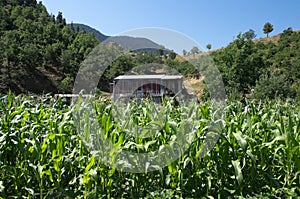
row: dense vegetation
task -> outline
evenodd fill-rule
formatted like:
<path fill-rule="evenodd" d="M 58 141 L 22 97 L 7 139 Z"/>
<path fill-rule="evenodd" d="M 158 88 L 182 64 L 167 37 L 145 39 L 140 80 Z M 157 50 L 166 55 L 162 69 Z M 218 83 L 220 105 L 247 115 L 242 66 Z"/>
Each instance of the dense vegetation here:
<path fill-rule="evenodd" d="M 1 0 L 0 5 L 0 93 L 8 92 L 9 89 L 17 93 L 34 92 L 32 93 L 55 92 L 66 89 L 64 82 L 71 81 L 77 72 L 80 64 L 92 49 L 98 44 L 98 40 L 91 34 L 87 34 L 82 31 L 76 30 L 66 25 L 66 21 L 61 12 L 56 16 L 48 14 L 47 10 L 41 3 L 37 3 L 36 0 Z"/>
<path fill-rule="evenodd" d="M 67 24 L 61 12 L 56 16 L 49 14 L 44 6 L 34 0 L 0 0 L 0 184 L 0 198 L 139 198 L 191 198 L 212 197 L 217 198 L 240 197 L 249 197 L 291 198 L 300 196 L 300 108 L 298 103 L 300 91 L 300 33 L 289 28 L 283 31 L 278 40 L 255 40 L 255 32 L 251 30 L 238 36 L 225 48 L 198 57 L 194 55 L 200 52 L 196 47 L 191 50 L 192 58 L 188 62 L 171 51 L 165 54 L 163 48 L 150 51 L 141 51 L 131 52 L 121 56 L 108 65 L 98 85 L 101 90 L 109 91 L 109 84 L 114 77 L 127 73 L 152 74 L 152 63 L 162 64 L 172 68 L 189 78 L 200 78 L 204 69 L 209 74 L 208 66 L 215 64 L 221 72 L 228 98 L 224 114 L 221 120 L 222 128 L 216 146 L 203 157 L 203 141 L 207 135 L 211 120 L 216 115 L 209 100 L 191 107 L 175 106 L 168 100 L 162 106 L 168 112 L 156 123 L 161 129 L 148 138 L 138 139 L 126 133 L 137 126 L 154 125 L 151 113 L 155 112 L 150 103 L 131 104 L 129 117 L 126 112 L 122 112 L 123 118 L 117 118 L 113 116 L 114 105 L 108 100 L 101 98 L 93 101 L 90 111 L 96 114 L 96 121 L 106 138 L 122 151 L 147 152 L 160 149 L 176 140 L 176 132 L 185 128 L 185 124 L 193 123 L 196 128 L 191 145 L 179 159 L 164 167 L 155 167 L 159 170 L 142 173 L 123 172 L 112 166 L 107 166 L 90 151 L 76 128 L 74 117 L 74 109 L 85 108 L 84 104 L 70 108 L 63 99 L 55 99 L 48 95 L 38 96 L 16 95 L 9 93 L 43 93 L 70 92 L 78 70 L 82 63 L 99 43 L 93 34 Z M 118 45 L 111 44 L 98 56 L 92 57 L 90 61 L 106 65 L 106 60 L 123 51 Z M 268 35 L 273 29 L 273 25 L 265 23 L 264 32 Z M 85 137 L 89 137 L 90 122 L 83 126 Z M 193 115 L 192 120 L 185 119 L 182 115 Z M 150 67 L 137 68 L 145 64 Z M 90 120 L 88 113 L 84 119 Z M 208 96 L 203 95 L 203 102 Z"/>
<path fill-rule="evenodd" d="M 88 33 L 93 33 L 94 36 L 101 42 L 107 39 L 108 39 L 109 36 L 103 34 L 97 30 L 89 26 L 82 24 L 74 23 L 69 24 L 70 27 L 72 27 L 77 30 L 77 29 L 82 30 L 83 30 Z"/>
<path fill-rule="evenodd" d="M 107 166 L 88 150 L 75 128 L 71 110 L 61 99 L 54 99 L 48 96 L 40 97 L 16 96 L 8 95 L 2 97 L 0 101 L 0 197 L 19 198 L 23 197 L 34 198 L 134 198 L 194 198 L 207 197 L 224 198 L 236 196 L 249 197 L 263 197 L 284 198 L 300 196 L 300 119 L 299 105 L 292 102 L 270 101 L 264 103 L 246 102 L 247 107 L 244 111 L 244 105 L 238 102 L 227 103 L 226 114 L 222 119 L 223 127 L 220 137 L 214 149 L 205 156 L 201 156 L 203 140 L 208 130 L 209 122 L 213 113 L 209 103 L 204 103 L 196 107 L 193 112 L 198 117 L 196 129 L 192 143 L 186 152 L 179 159 L 165 167 L 157 167 L 157 171 L 138 173 L 122 172 L 116 168 Z M 185 121 L 180 115 L 184 113 L 180 107 L 165 106 L 169 112 L 167 120 L 158 122 L 162 123 L 161 130 L 149 138 L 133 140 L 127 132 L 131 127 L 114 119 L 109 101 L 101 99 L 93 101 L 93 109 L 103 134 L 122 150 L 146 152 L 158 149 L 167 143 L 172 143 L 176 138 L 175 133 Z M 149 123 L 149 115 L 151 111 L 146 103 L 137 119 L 137 112 L 126 119 L 134 122 L 139 125 Z M 91 127 L 85 125 L 84 134 Z M 133 106 L 130 110 L 137 108 Z"/>
<path fill-rule="evenodd" d="M 299 89 L 300 81 L 300 77 L 299 73 L 300 69 L 300 32 L 293 31 L 292 28 L 288 28 L 281 33 L 278 41 L 273 41 L 271 40 L 267 42 L 261 41 L 253 41 L 253 37 L 249 37 L 249 31 L 243 34 L 239 34 L 236 39 L 223 49 L 213 52 L 211 55 L 220 71 L 226 88 L 227 94 L 233 99 L 240 99 L 243 97 L 249 97 L 257 99 L 274 98 L 278 97 L 283 99 L 292 98 L 297 98 L 300 93 Z"/>
<path fill-rule="evenodd" d="M 39 93 L 59 92 L 66 93 L 71 92 L 73 83 L 81 63 L 99 42 L 92 33 L 87 33 L 78 26 L 66 25 L 66 21 L 60 11 L 57 16 L 48 14 L 46 8 L 35 0 L 0 0 L 0 7 L 0 89 L 3 94 L 10 90 L 16 93 L 24 93 L 28 92 Z M 209 53 L 215 64 L 219 69 L 223 78 L 227 93 L 230 99 L 241 99 L 245 97 L 249 97 L 261 99 L 266 97 L 273 98 L 279 97 L 283 99 L 299 97 L 300 60 L 299 56 L 300 40 L 300 32 L 296 32 L 287 27 L 280 36 L 279 40 L 266 42 L 254 40 L 256 35 L 253 29 L 241 34 L 225 48 Z M 207 64 L 205 56 L 188 61 L 198 64 L 196 68 L 183 59 L 177 59 L 176 54 L 172 52 L 165 54 L 162 48 L 155 51 L 141 52 L 124 55 L 110 64 L 98 87 L 105 91 L 109 91 L 109 84 L 116 75 L 123 74 L 137 66 L 148 63 L 155 63 L 164 64 L 175 69 L 187 77 L 199 78 L 201 71 Z M 199 49 L 195 47 L 190 51 L 199 53 Z M 264 26 L 264 31 L 271 31 L 272 23 L 267 30 Z"/>

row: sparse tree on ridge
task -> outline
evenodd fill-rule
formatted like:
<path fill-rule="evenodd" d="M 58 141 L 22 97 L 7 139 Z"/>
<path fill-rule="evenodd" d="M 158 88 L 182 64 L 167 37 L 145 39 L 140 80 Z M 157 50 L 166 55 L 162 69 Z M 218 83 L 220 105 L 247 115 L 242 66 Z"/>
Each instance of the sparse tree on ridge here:
<path fill-rule="evenodd" d="M 245 35 L 246 39 L 251 40 L 255 39 L 257 35 L 256 35 L 254 30 L 250 29 L 248 31 L 244 33 L 244 37 Z"/>
<path fill-rule="evenodd" d="M 196 54 L 200 53 L 199 48 L 196 46 L 195 46 L 191 49 L 190 53 L 191 51 L 191 54 Z"/>
<path fill-rule="evenodd" d="M 211 44 L 207 44 L 206 47 L 209 51 L 211 50 L 212 46 Z"/>
<path fill-rule="evenodd" d="M 269 34 L 270 33 L 273 31 L 273 25 L 269 22 L 268 22 L 264 24 L 263 31 L 265 35 L 266 33 L 268 38 Z"/>

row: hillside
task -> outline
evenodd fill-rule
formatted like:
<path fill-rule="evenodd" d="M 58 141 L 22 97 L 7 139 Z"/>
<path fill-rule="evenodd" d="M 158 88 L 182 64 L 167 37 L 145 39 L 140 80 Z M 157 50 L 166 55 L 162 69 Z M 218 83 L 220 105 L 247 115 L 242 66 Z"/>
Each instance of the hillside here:
<path fill-rule="evenodd" d="M 254 40 L 252 40 L 256 43 L 261 42 L 265 44 L 269 43 L 270 42 L 276 44 L 278 44 L 278 42 L 282 34 L 283 33 L 280 33 L 272 36 L 259 38 Z M 191 59 L 196 59 L 202 56 L 205 56 L 210 55 L 210 54 L 221 50 L 225 48 L 224 47 L 222 48 L 213 50 L 205 52 L 203 52 L 196 54 L 189 54 L 185 56 L 180 56 L 183 58 L 188 60 Z M 296 30 L 293 32 L 299 33 L 300 31 L 300 30 Z"/>
<path fill-rule="evenodd" d="M 276 98 L 286 99 L 293 98 L 299 99 L 300 93 L 300 31 L 293 31 L 292 28 L 288 28 L 281 33 L 271 37 L 254 40 L 250 39 L 244 34 L 239 34 L 236 39 L 231 42 L 227 47 L 213 51 L 189 56 L 185 58 L 199 67 L 199 68 L 203 67 L 207 68 L 208 65 L 213 64 L 219 68 L 228 98 L 236 100 L 241 100 L 246 97 L 255 99 Z M 210 59 L 207 58 L 209 54 Z M 212 62 L 208 60 L 213 60 L 213 63 Z"/>
<path fill-rule="evenodd" d="M 283 33 L 279 33 L 279 34 L 273 36 L 265 37 L 254 40 L 254 42 L 262 42 L 266 44 L 266 43 L 271 42 L 275 44 L 278 44 L 278 42 L 282 34 Z M 296 30 L 293 32 L 299 33 L 300 31 L 300 30 Z"/>
<path fill-rule="evenodd" d="M 74 30 L 66 25 L 66 21 L 61 12 L 56 16 L 50 15 L 45 7 L 41 2 L 37 4 L 36 0 L 21 0 L 17 1 L 0 1 L 0 20 L 1 18 L 0 28 L 0 93 L 6 93 L 10 90 L 16 93 L 44 93 L 69 92 L 72 81 L 81 63 L 88 54 L 99 42 L 92 34 Z"/>
<path fill-rule="evenodd" d="M 148 51 L 152 51 L 160 48 L 162 47 L 158 44 L 146 38 L 133 37 L 127 36 L 108 36 L 103 34 L 99 31 L 87 25 L 81 24 L 73 23 L 68 25 L 71 27 L 72 25 L 74 29 L 83 29 L 88 33 L 92 33 L 100 42 L 104 42 L 108 43 L 110 42 L 118 44 L 122 46 L 123 48 L 128 49 L 135 49 L 139 51 L 142 50 Z"/>
<path fill-rule="evenodd" d="M 103 34 L 99 31 L 87 25 L 83 24 L 76 23 L 72 23 L 67 25 L 70 27 L 73 27 L 75 30 L 80 29 L 80 30 L 84 30 L 88 33 L 92 33 L 100 42 L 102 42 L 108 38 L 109 36 Z"/>
<path fill-rule="evenodd" d="M 77 72 L 82 62 L 94 48 L 102 41 L 110 42 L 119 44 L 128 49 L 140 49 L 135 53 L 138 54 L 140 50 L 144 50 L 150 53 L 156 52 L 160 46 L 150 40 L 143 38 L 136 38 L 123 36 L 117 37 L 109 37 L 88 26 L 80 24 L 73 24 L 67 25 L 66 20 L 60 11 L 57 16 L 49 14 L 46 8 L 42 3 L 38 3 L 34 0 L 30 1 L 26 0 L 20 1 L 0 1 L 0 14 L 1 18 L 0 29 L 0 93 L 5 93 L 11 91 L 17 94 L 22 93 L 34 93 L 38 94 L 45 93 L 71 93 L 72 89 Z M 117 66 L 113 71 L 108 71 L 109 74 L 122 74 Z M 149 61 L 142 58 L 143 54 L 139 55 L 136 60 L 149 62 L 153 57 L 149 56 Z M 103 80 L 105 85 L 109 83 L 114 76 L 108 75 L 109 78 Z M 141 63 L 132 63 L 131 67 Z"/>
<path fill-rule="evenodd" d="M 300 94 L 300 59 L 300 31 L 294 31 L 290 27 L 280 34 L 255 40 L 250 39 L 244 34 L 240 34 L 226 47 L 212 51 L 183 57 L 178 56 L 174 53 L 167 50 L 163 51 L 157 50 L 163 47 L 147 39 L 124 36 L 110 37 L 88 26 L 80 24 L 67 25 L 62 13 L 55 16 L 48 13 L 44 5 L 35 1 L 20 0 L 18 1 L 0 1 L 0 13 L 1 17 L 0 30 L 0 93 L 6 93 L 10 90 L 16 93 L 71 93 L 77 72 L 83 61 L 99 42 L 103 41 L 112 43 L 106 51 L 120 52 L 120 45 L 131 50 L 140 49 L 133 53 L 124 55 L 110 63 L 99 83 L 99 89 L 103 91 L 109 91 L 109 84 L 115 76 L 121 75 L 140 65 L 152 63 L 159 63 L 171 67 L 191 80 L 193 89 L 199 94 L 204 93 L 205 86 L 202 82 L 201 69 L 212 63 L 206 58 L 209 54 L 221 73 L 228 96 L 234 96 L 233 98 L 253 97 L 262 98 L 266 97 L 295 98 Z M 190 64 L 186 59 L 193 61 L 194 65 Z M 109 57 L 111 52 L 105 52 Z M 99 57 L 94 57 L 96 61 Z"/>
<path fill-rule="evenodd" d="M 116 43 L 120 45 L 124 48 L 129 49 L 157 49 L 161 46 L 152 41 L 148 39 L 144 38 L 133 37 L 125 36 L 113 36 L 115 37 L 110 37 L 104 41 L 108 43 L 111 42 Z"/>

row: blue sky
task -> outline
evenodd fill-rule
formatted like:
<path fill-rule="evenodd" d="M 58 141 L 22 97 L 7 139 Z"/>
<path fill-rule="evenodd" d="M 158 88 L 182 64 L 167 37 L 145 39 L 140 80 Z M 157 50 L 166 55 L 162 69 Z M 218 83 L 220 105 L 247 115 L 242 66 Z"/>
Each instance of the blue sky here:
<path fill-rule="evenodd" d="M 42 0 L 49 13 L 57 15 L 58 11 L 62 12 L 68 23 L 72 22 L 77 23 L 83 23 L 92 27 L 107 35 L 119 35 L 130 30 L 139 29 L 150 27 L 165 29 L 169 31 L 174 31 L 185 36 L 196 43 L 204 50 L 207 44 L 211 44 L 213 50 L 227 45 L 240 33 L 252 29 L 256 32 L 257 38 L 264 37 L 262 29 L 265 22 L 269 22 L 274 25 L 274 30 L 270 35 L 277 34 L 290 27 L 296 30 L 300 29 L 300 1 L 296 0 L 277 1 L 257 0 L 248 1 L 226 0 L 212 0 L 208 1 L 200 0 L 181 1 L 169 0 L 93 0 L 78 1 L 76 0 Z M 193 44 L 188 44 L 185 46 L 179 45 L 174 47 L 176 52 L 182 52 L 182 48 L 189 51 Z M 165 44 L 160 41 L 156 41 L 168 48 L 169 44 Z M 181 43 L 179 42 L 173 41 L 173 43 Z M 146 36 L 144 35 L 135 35 L 138 36 Z"/>

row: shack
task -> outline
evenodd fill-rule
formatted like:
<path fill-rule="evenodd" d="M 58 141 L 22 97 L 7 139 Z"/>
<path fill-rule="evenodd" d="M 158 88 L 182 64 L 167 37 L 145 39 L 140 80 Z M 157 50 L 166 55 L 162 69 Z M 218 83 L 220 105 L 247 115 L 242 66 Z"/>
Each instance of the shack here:
<path fill-rule="evenodd" d="M 138 99 L 150 97 L 157 102 L 159 102 L 163 96 L 175 96 L 179 95 L 182 91 L 183 87 L 183 76 L 179 75 L 122 75 L 124 76 L 119 76 L 114 79 L 112 85 L 113 89 L 113 100 L 115 101 L 120 98 L 130 99 L 134 98 Z"/>

